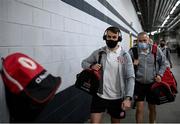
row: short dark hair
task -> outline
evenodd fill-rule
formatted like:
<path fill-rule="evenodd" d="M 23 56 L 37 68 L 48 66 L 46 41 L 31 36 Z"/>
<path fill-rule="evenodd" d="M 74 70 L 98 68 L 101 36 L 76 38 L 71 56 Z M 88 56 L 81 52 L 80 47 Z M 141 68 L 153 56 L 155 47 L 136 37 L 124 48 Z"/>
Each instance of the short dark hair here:
<path fill-rule="evenodd" d="M 162 42 L 166 43 L 165 39 L 163 39 L 161 40 L 159 41 Z"/>
<path fill-rule="evenodd" d="M 119 28 L 114 26 L 111 26 L 107 28 L 106 31 L 110 31 L 114 33 L 121 33 Z"/>
<path fill-rule="evenodd" d="M 114 26 L 111 26 L 109 27 L 104 31 L 103 40 L 107 40 L 106 37 L 107 32 L 110 31 L 116 34 L 117 32 L 119 34 L 118 39 L 118 41 L 122 41 L 122 36 L 121 32 L 119 28 Z"/>

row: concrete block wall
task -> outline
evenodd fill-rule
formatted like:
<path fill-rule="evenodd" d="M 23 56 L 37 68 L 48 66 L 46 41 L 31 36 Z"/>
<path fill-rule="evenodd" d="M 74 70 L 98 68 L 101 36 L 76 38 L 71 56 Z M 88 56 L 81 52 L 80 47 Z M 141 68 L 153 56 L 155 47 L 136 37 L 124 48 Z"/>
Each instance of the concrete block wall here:
<path fill-rule="evenodd" d="M 62 76 L 62 83 L 59 90 L 60 91 L 70 86 L 75 83 L 76 74 L 81 71 L 81 62 L 85 57 L 89 56 L 92 51 L 106 44 L 102 41 L 102 36 L 106 28 L 112 24 L 116 24 L 122 28 L 123 41 L 121 43 L 125 49 L 129 50 L 129 34 L 131 31 L 134 35 L 134 39 L 138 32 L 142 31 L 142 29 L 132 4 L 130 0 L 120 0 L 122 1 L 114 0 L 49 0 L 0 0 L 0 55 L 5 56 L 14 52 L 22 52 L 30 56 L 44 66 L 48 71 L 57 76 Z M 121 17 L 120 19 L 119 13 L 125 20 L 124 22 Z M 75 3 L 81 2 L 83 5 Z M 132 26 L 128 25 L 133 22 Z M 86 7 L 90 7 L 88 11 Z M 95 13 L 99 11 L 99 15 Z M 101 15 L 103 15 L 103 19 Z M 111 6 L 104 6 L 109 5 Z"/>

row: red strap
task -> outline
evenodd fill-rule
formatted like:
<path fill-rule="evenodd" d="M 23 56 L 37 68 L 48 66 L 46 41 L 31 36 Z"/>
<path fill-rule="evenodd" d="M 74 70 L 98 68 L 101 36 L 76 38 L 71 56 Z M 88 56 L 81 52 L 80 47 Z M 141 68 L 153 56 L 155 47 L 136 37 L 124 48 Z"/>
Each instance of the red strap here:
<path fill-rule="evenodd" d="M 156 59 L 157 47 L 158 47 L 156 43 L 155 42 L 152 46 L 152 54 L 154 55 L 154 59 L 155 71 L 156 69 Z"/>
<path fill-rule="evenodd" d="M 157 53 L 157 47 L 158 47 L 156 43 L 155 42 L 152 46 L 152 53 L 155 54 Z"/>

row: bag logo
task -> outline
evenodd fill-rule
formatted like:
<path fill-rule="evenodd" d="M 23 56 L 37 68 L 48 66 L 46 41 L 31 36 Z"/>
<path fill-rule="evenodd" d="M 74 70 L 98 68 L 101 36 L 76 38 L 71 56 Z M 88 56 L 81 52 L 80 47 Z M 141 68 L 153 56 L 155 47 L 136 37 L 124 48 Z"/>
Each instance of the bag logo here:
<path fill-rule="evenodd" d="M 36 63 L 31 60 L 28 58 L 24 57 L 20 57 L 18 60 L 18 61 L 23 67 L 33 70 L 35 70 L 37 67 Z"/>
<path fill-rule="evenodd" d="M 40 82 L 45 79 L 45 77 L 46 79 L 49 74 L 50 73 L 46 72 L 43 74 L 38 76 L 35 80 L 36 83 L 38 84 L 42 83 Z"/>

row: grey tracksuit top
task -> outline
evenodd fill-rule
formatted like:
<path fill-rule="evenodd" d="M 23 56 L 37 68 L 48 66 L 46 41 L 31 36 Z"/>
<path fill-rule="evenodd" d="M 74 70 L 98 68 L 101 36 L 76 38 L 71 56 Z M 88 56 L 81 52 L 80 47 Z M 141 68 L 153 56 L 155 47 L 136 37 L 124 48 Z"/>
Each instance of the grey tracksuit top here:
<path fill-rule="evenodd" d="M 124 58 L 125 62 L 119 64 L 122 64 L 122 66 L 119 66 L 119 72 L 123 72 L 121 73 L 123 80 L 123 82 L 119 82 L 121 87 L 120 90 L 121 88 L 122 97 L 128 96 L 132 97 L 133 95 L 134 90 L 135 78 L 134 69 L 131 57 L 128 52 L 127 52 L 122 49 L 121 48 L 121 52 L 120 56 Z M 91 65 L 97 63 L 99 56 L 100 51 L 102 54 L 102 58 L 100 63 L 102 66 L 101 70 L 100 68 L 101 76 L 100 85 L 98 91 L 98 93 L 103 94 L 103 71 L 106 65 L 105 66 L 107 55 L 106 47 L 103 47 L 99 49 L 94 51 L 90 56 L 82 61 L 82 68 L 85 69 L 89 68 Z M 119 76 L 121 77 L 120 74 Z"/>
<path fill-rule="evenodd" d="M 136 73 L 136 77 L 135 80 L 140 83 L 145 84 L 149 84 L 154 82 L 155 77 L 157 74 L 161 76 L 163 76 L 163 74 L 166 68 L 165 61 L 165 57 L 163 53 L 160 49 L 161 48 L 157 48 L 156 59 L 156 71 L 155 68 L 154 60 L 155 62 L 154 54 L 150 51 L 152 51 L 152 44 L 149 44 L 149 53 L 148 51 L 147 55 L 141 53 L 139 49 L 138 50 L 138 56 L 139 56 L 138 58 L 139 62 Z M 129 52 L 133 59 L 133 54 L 131 49 Z"/>

